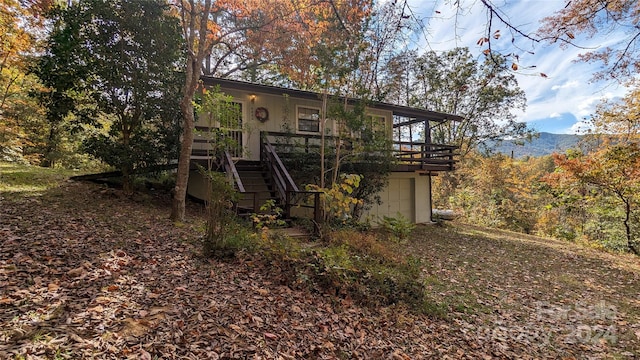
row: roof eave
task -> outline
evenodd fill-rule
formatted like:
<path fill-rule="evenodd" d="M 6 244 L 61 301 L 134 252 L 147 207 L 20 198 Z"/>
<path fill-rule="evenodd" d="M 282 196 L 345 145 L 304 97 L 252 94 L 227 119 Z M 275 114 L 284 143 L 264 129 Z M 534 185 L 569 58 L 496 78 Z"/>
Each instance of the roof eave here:
<path fill-rule="evenodd" d="M 203 84 L 209 86 L 219 85 L 224 87 L 242 91 L 264 93 L 274 95 L 286 95 L 292 97 L 313 100 L 317 100 L 321 99 L 322 94 L 316 92 L 286 88 L 228 79 L 224 79 L 210 76 L 200 76 Z M 416 123 L 425 120 L 438 122 L 455 121 L 462 121 L 463 117 L 455 115 L 422 109 L 374 101 L 371 103 L 373 108 L 384 110 L 392 111 L 394 115 L 415 119 Z M 355 103 L 358 99 L 346 99 L 351 103 Z"/>

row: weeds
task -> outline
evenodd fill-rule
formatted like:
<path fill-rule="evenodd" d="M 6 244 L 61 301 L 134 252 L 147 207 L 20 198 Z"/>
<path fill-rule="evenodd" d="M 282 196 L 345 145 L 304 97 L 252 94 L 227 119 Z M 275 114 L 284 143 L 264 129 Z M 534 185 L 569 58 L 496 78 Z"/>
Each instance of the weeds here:
<path fill-rule="evenodd" d="M 378 223 L 384 231 L 385 231 L 390 235 L 390 239 L 399 242 L 406 242 L 408 239 L 411 232 L 415 229 L 415 225 L 408 219 L 398 212 L 395 217 L 384 216 Z"/>
<path fill-rule="evenodd" d="M 421 279 L 421 262 L 417 259 L 404 256 L 392 246 L 386 246 L 374 233 L 349 230 L 340 230 L 329 233 L 328 241 L 302 244 L 298 243 L 294 240 L 279 236 L 273 237 L 263 243 L 262 253 L 280 273 L 283 281 L 290 284 L 344 298 L 348 298 L 366 306 L 388 305 L 400 303 L 407 304 L 420 312 L 425 298 L 425 289 Z"/>

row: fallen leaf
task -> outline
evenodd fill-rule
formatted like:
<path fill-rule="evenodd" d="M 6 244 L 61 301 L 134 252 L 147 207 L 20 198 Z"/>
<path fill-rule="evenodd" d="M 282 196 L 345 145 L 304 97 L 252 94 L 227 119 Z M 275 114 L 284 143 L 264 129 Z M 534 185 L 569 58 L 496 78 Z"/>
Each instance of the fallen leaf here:
<path fill-rule="evenodd" d="M 267 289 L 259 289 L 257 290 L 260 295 L 265 296 L 269 294 L 269 290 Z"/>
<path fill-rule="evenodd" d="M 152 357 L 150 353 L 143 349 L 141 349 L 140 352 L 140 359 L 143 360 L 152 360 Z"/>
<path fill-rule="evenodd" d="M 48 290 L 49 292 L 53 292 L 57 291 L 60 287 L 60 286 L 54 283 L 50 283 L 49 285 L 48 283 Z"/>
<path fill-rule="evenodd" d="M 66 274 L 71 277 L 78 277 L 82 275 L 86 272 L 85 268 L 81 266 L 81 267 L 76 268 L 68 271 Z"/>
<path fill-rule="evenodd" d="M 0 305 L 10 304 L 14 301 L 13 300 L 7 297 L 3 297 L 1 298 L 0 299 Z"/>
<path fill-rule="evenodd" d="M 89 308 L 88 311 L 99 313 L 102 313 L 104 311 L 104 307 L 102 305 L 98 305 L 92 308 Z"/>

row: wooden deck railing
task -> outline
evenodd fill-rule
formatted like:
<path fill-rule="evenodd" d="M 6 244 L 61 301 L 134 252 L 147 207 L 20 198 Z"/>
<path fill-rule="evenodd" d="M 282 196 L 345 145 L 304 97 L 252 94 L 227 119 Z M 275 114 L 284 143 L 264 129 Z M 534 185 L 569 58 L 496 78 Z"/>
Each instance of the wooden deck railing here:
<path fill-rule="evenodd" d="M 397 167 L 410 171 L 422 170 L 431 171 L 451 171 L 455 169 L 457 146 L 450 145 L 434 144 L 416 141 L 412 142 L 406 141 L 392 141 L 390 150 L 388 150 L 395 159 Z M 306 153 L 319 153 L 321 137 L 319 135 L 305 134 L 294 134 L 282 132 L 263 132 L 262 137 L 282 140 L 276 146 L 287 151 L 302 151 Z M 343 140 L 344 151 L 349 151 L 352 147 L 348 141 Z M 337 141 L 336 137 L 326 136 L 325 139 L 332 141 Z"/>
<path fill-rule="evenodd" d="M 434 171 L 451 171 L 455 169 L 455 164 L 457 161 L 455 158 L 458 147 L 453 145 L 431 144 L 420 142 L 396 141 L 394 144 L 394 157 L 402 164 L 416 165 L 425 170 Z"/>

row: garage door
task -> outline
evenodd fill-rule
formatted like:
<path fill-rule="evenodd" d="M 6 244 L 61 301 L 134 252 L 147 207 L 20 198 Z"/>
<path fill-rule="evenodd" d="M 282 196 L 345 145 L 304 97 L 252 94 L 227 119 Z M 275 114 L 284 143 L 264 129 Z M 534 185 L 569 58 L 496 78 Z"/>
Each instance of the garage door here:
<path fill-rule="evenodd" d="M 393 217 L 399 212 L 404 216 L 411 221 L 415 221 L 414 206 L 415 197 L 414 192 L 414 179 L 403 179 L 393 178 L 389 180 L 388 194 L 388 198 L 386 202 L 388 214 L 386 215 Z"/>

